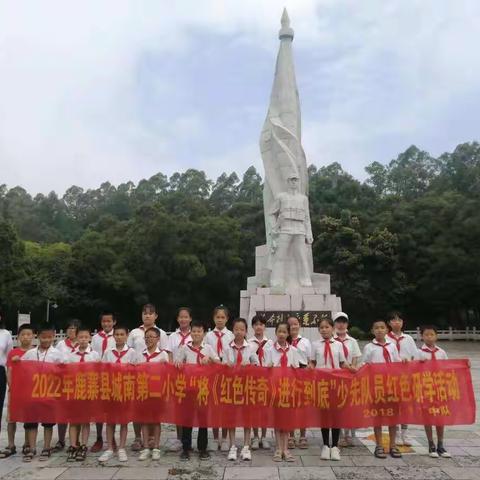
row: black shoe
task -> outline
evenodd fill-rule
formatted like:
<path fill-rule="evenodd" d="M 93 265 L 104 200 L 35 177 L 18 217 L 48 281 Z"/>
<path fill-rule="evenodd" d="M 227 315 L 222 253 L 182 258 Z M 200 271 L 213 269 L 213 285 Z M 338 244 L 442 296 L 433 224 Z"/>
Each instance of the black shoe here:
<path fill-rule="evenodd" d="M 437 452 L 440 457 L 445 458 L 451 458 L 451 454 L 448 452 L 446 450 L 443 446 L 444 445 L 439 445 L 437 448 Z"/>
<path fill-rule="evenodd" d="M 180 455 L 180 459 L 186 461 L 190 460 L 190 455 L 188 450 L 182 450 L 181 454 Z"/>
<path fill-rule="evenodd" d="M 203 450 L 199 452 L 199 456 L 200 460 L 206 460 L 211 458 L 210 454 L 207 450 Z"/>
<path fill-rule="evenodd" d="M 67 462 L 71 462 L 76 461 L 77 448 L 72 446 L 70 446 L 67 450 Z"/>
<path fill-rule="evenodd" d="M 436 444 L 430 444 L 429 447 L 429 456 L 433 458 L 438 458 L 439 456 L 438 452 L 437 454 L 437 449 L 435 445 Z"/>

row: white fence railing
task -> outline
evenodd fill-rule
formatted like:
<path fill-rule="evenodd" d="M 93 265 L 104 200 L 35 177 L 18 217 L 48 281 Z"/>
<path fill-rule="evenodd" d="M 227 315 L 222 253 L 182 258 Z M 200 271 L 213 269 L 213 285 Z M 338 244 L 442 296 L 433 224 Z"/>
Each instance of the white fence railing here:
<path fill-rule="evenodd" d="M 456 341 L 454 340 L 475 341 L 480 341 L 480 329 L 473 327 L 467 327 L 463 330 L 456 329 L 449 327 L 448 329 L 438 330 L 438 339 L 443 340 Z M 318 329 L 314 327 L 302 329 L 302 335 L 311 340 L 316 340 L 318 337 Z M 421 342 L 420 326 L 413 330 L 406 330 L 405 332 L 413 337 L 415 341 Z M 66 335 L 63 330 L 61 330 L 55 334 L 55 343 L 63 339 L 65 339 Z M 274 339 L 274 328 L 266 328 L 266 337 Z M 13 335 L 14 344 L 17 345 L 17 336 Z M 96 329 L 92 334 L 96 333 Z"/>

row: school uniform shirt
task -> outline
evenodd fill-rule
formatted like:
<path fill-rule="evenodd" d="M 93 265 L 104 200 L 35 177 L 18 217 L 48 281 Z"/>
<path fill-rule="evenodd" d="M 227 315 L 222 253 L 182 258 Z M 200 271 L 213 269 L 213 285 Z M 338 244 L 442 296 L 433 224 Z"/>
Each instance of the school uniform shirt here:
<path fill-rule="evenodd" d="M 21 361 L 36 361 L 50 363 L 65 363 L 65 355 L 59 350 L 55 347 L 51 346 L 46 350 L 40 350 L 38 346 L 29 350 L 22 356 Z"/>
<path fill-rule="evenodd" d="M 327 339 L 322 338 L 313 342 L 312 349 L 311 360 L 316 362 L 316 368 L 320 368 L 337 369 L 341 368 L 340 364 L 346 362 L 342 346 L 339 342 L 335 341 L 333 338 Z"/>
<path fill-rule="evenodd" d="M 286 345 L 285 347 L 281 347 L 276 341 L 270 349 L 266 350 L 264 366 L 283 367 L 290 367 L 299 368 L 299 359 L 297 349 L 291 345 Z"/>
<path fill-rule="evenodd" d="M 232 332 L 226 328 L 220 331 L 218 328 L 213 328 L 215 329 L 206 333 L 205 339 L 205 343 L 211 346 L 214 350 L 219 358 L 222 359 L 224 355 L 224 353 L 227 349 L 229 345 L 233 340 L 234 336 Z"/>
<path fill-rule="evenodd" d="M 74 352 L 78 346 L 77 342 L 73 342 L 69 339 L 67 338 L 63 340 L 60 340 L 55 346 L 55 348 L 61 352 L 67 358 L 68 354 Z"/>
<path fill-rule="evenodd" d="M 414 340 L 411 336 L 402 332 L 401 335 L 396 336 L 393 332 L 389 332 L 386 339 L 394 344 L 396 347 L 401 359 L 414 360 L 417 358 L 418 350 Z"/>
<path fill-rule="evenodd" d="M 250 344 L 247 340 L 244 340 L 243 345 L 239 347 L 232 341 L 225 352 L 222 361 L 227 364 L 234 365 L 259 365 L 259 360 L 257 355 L 255 351 L 255 347 Z"/>
<path fill-rule="evenodd" d="M 164 350 L 162 350 L 157 346 L 154 352 L 150 354 L 146 348 L 138 357 L 138 363 L 168 363 L 169 359 L 168 352 Z"/>
<path fill-rule="evenodd" d="M 249 339 L 248 341 L 251 346 L 256 354 L 258 358 L 260 367 L 265 365 L 265 355 L 267 350 L 273 347 L 273 341 L 265 336 L 260 340 L 255 337 Z"/>
<path fill-rule="evenodd" d="M 91 345 L 92 349 L 96 352 L 102 357 L 107 349 L 111 349 L 115 347 L 115 340 L 113 334 L 113 330 L 107 333 L 102 330 L 92 336 Z"/>
<path fill-rule="evenodd" d="M 299 335 L 296 339 L 292 339 L 291 345 L 297 349 L 297 353 L 300 365 L 308 365 L 308 362 L 312 354 L 312 345 L 310 341 L 306 338 Z"/>
<path fill-rule="evenodd" d="M 116 347 L 107 350 L 104 354 L 102 358 L 102 362 L 107 363 L 135 364 L 138 363 L 138 353 L 134 349 L 129 347 L 128 345 L 124 345 L 123 349 L 119 352 Z"/>
<path fill-rule="evenodd" d="M 363 363 L 381 363 L 400 362 L 401 358 L 396 347 L 393 343 L 386 339 L 386 343 L 382 345 L 375 339 L 374 339 L 364 347 L 362 359 Z"/>
<path fill-rule="evenodd" d="M 206 357 L 218 362 L 219 358 L 214 349 L 209 344 L 203 343 L 198 347 L 194 347 L 192 343 L 187 344 L 179 348 L 178 353 L 177 360 L 179 363 L 196 364 L 201 364 L 201 360 Z"/>
<path fill-rule="evenodd" d="M 435 346 L 431 348 L 423 344 L 421 348 L 418 351 L 417 358 L 420 360 L 427 360 L 425 361 L 434 360 L 444 360 L 448 359 L 447 353 L 441 347 Z"/>
<path fill-rule="evenodd" d="M 127 341 L 127 345 L 135 350 L 137 354 L 141 354 L 146 348 L 145 339 L 145 328 L 142 324 L 140 327 L 134 329 L 129 333 Z M 168 336 L 165 331 L 158 327 L 154 326 L 150 328 L 156 328 L 160 333 L 160 339 L 159 344 L 161 349 L 168 350 Z"/>
<path fill-rule="evenodd" d="M 101 360 L 101 356 L 89 346 L 83 353 L 78 349 L 74 352 L 70 352 L 66 357 L 66 363 L 79 363 L 94 362 L 98 362 Z"/>
<path fill-rule="evenodd" d="M 187 334 L 183 334 L 178 328 L 176 331 L 171 333 L 168 338 L 168 351 L 172 353 L 173 358 L 176 359 L 179 348 L 187 344 L 192 341 L 191 335 L 190 334 L 190 330 Z"/>
<path fill-rule="evenodd" d="M 357 340 L 347 334 L 343 340 L 336 335 L 332 338 L 341 344 L 344 356 L 348 364 L 351 364 L 354 358 L 360 359 L 362 355 L 361 351 L 358 344 Z"/>
<path fill-rule="evenodd" d="M 8 355 L 11 350 L 12 350 L 13 346 L 13 341 L 11 333 L 5 329 L 0 329 L 0 366 L 6 367 Z"/>

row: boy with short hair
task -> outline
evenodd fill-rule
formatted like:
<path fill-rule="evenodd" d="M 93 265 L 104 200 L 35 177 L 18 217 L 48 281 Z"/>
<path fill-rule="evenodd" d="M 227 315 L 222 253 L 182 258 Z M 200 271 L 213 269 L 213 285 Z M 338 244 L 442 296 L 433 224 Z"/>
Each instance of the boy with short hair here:
<path fill-rule="evenodd" d="M 251 324 L 255 335 L 247 341 L 253 346 L 258 358 L 260 366 L 264 366 L 266 351 L 273 347 L 273 341 L 265 336 L 266 320 L 264 316 L 256 314 L 251 320 Z M 251 444 L 251 449 L 256 450 L 260 448 L 266 449 L 270 449 L 270 444 L 266 436 L 267 432 L 267 428 L 262 428 L 261 433 L 261 437 L 259 438 L 259 428 L 253 428 L 253 436 Z"/>
<path fill-rule="evenodd" d="M 156 324 L 158 317 L 157 311 L 155 305 L 149 303 L 144 305 L 142 308 L 142 325 L 132 330 L 129 335 L 127 342 L 128 346 L 134 349 L 139 356 L 146 349 L 145 338 L 145 332 L 150 328 L 157 328 L 160 333 L 160 349 L 168 351 L 169 348 L 168 337 L 165 331 L 158 327 Z M 143 447 L 141 435 L 142 433 L 141 424 L 134 422 L 133 424 L 135 436 L 135 439 L 131 446 L 132 451 L 140 451 Z"/>
<path fill-rule="evenodd" d="M 27 351 L 21 358 L 22 361 L 32 361 L 52 363 L 63 363 L 65 359 L 63 354 L 53 346 L 55 335 L 55 330 L 51 325 L 45 324 L 38 329 L 38 346 Z M 24 451 L 23 461 L 29 462 L 33 459 L 36 446 L 38 427 L 38 423 L 25 423 L 24 426 L 27 436 L 27 445 Z M 39 458 L 40 461 L 45 461 L 49 459 L 51 455 L 51 444 L 54 424 L 41 423 L 44 428 L 44 447 Z"/>
<path fill-rule="evenodd" d="M 388 326 L 386 320 L 380 319 L 373 322 L 371 331 L 375 338 L 364 347 L 363 356 L 363 360 L 364 364 L 401 362 L 402 361 L 395 345 L 387 339 Z M 374 453 L 376 458 L 385 459 L 387 456 L 382 445 L 382 426 L 376 426 L 374 431 L 376 442 L 376 447 Z M 396 425 L 388 426 L 390 446 L 389 453 L 394 458 L 399 458 L 403 456 L 396 446 Z"/>
<path fill-rule="evenodd" d="M 138 358 L 138 363 L 169 363 L 169 354 L 165 350 L 161 350 L 158 345 L 160 340 L 160 331 L 156 328 L 151 328 L 145 331 L 145 338 L 146 348 Z M 160 450 L 161 423 L 154 423 L 152 424 L 142 424 L 143 443 L 145 447 L 140 453 L 139 458 L 140 461 L 146 461 L 151 455 L 152 460 L 160 460 L 161 451 Z M 149 439 L 151 439 L 152 449 L 146 447 L 150 444 Z"/>
<path fill-rule="evenodd" d="M 348 334 L 349 318 L 347 314 L 343 312 L 336 312 L 332 317 L 334 324 L 335 333 L 334 336 L 334 340 L 341 343 L 346 363 L 356 368 L 359 364 L 362 356 L 357 340 L 352 337 Z M 341 447 L 349 447 L 354 445 L 353 440 L 355 436 L 355 429 L 341 429 L 341 438 L 338 444 Z"/>
<path fill-rule="evenodd" d="M 395 344 L 402 361 L 411 361 L 417 359 L 417 347 L 413 338 L 409 335 L 403 332 L 404 326 L 404 321 L 400 312 L 396 311 L 393 311 L 387 314 L 387 323 L 390 331 L 387 334 L 387 338 Z M 408 425 L 402 424 L 399 432 L 397 432 L 397 444 L 400 445 L 411 446 L 411 441 L 407 435 Z"/>
<path fill-rule="evenodd" d="M 429 361 L 446 360 L 448 357 L 445 351 L 436 345 L 438 337 L 437 328 L 432 325 L 425 325 L 420 328 L 422 339 L 424 343 L 418 351 L 418 358 L 422 361 Z M 437 440 L 437 445 L 436 447 L 433 438 L 433 425 L 424 425 L 425 430 L 429 445 L 429 456 L 433 458 L 443 457 L 444 458 L 450 458 L 451 454 L 446 450 L 443 444 L 444 436 L 444 426 L 436 426 Z"/>
<path fill-rule="evenodd" d="M 115 347 L 107 350 L 102 358 L 102 362 L 106 363 L 125 364 L 136 364 L 138 359 L 137 353 L 127 345 L 128 331 L 127 327 L 117 324 L 114 328 Z M 104 463 L 111 459 L 113 455 L 114 436 L 116 424 L 107 424 L 107 438 L 108 448 L 99 458 L 99 462 Z M 128 429 L 128 422 L 120 425 L 120 436 L 118 452 L 118 457 L 119 461 L 124 462 L 128 461 L 128 457 L 125 448 Z"/>
<path fill-rule="evenodd" d="M 67 461 L 84 461 L 88 450 L 87 445 L 90 429 L 90 423 L 83 424 L 70 424 L 69 429 L 70 446 L 67 451 Z M 66 363 L 75 363 L 100 362 L 101 358 L 99 354 L 92 349 L 90 345 L 91 335 L 90 329 L 79 325 L 77 332 L 77 338 L 78 347 L 74 352 L 70 352 L 66 358 Z M 78 441 L 81 434 L 81 445 Z"/>
<path fill-rule="evenodd" d="M 34 337 L 34 328 L 29 324 L 24 324 L 19 327 L 17 334 L 17 341 L 19 346 L 12 349 L 9 353 L 7 359 L 7 380 L 9 387 L 11 382 L 11 368 L 13 363 L 19 362 L 25 353 L 32 348 L 32 345 Z M 8 446 L 0 452 L 0 458 L 6 458 L 16 453 L 15 439 L 16 429 L 16 422 L 8 422 L 7 428 Z M 26 431 L 25 432 L 25 446 L 27 443 Z"/>
<path fill-rule="evenodd" d="M 113 334 L 113 329 L 117 322 L 116 316 L 112 311 L 106 310 L 100 314 L 100 320 L 101 330 L 92 337 L 91 346 L 93 350 L 99 354 L 101 359 L 107 350 L 115 347 L 115 340 Z M 90 451 L 94 453 L 101 451 L 103 447 L 103 423 L 96 423 L 96 431 L 97 437 L 95 442 Z M 116 445 L 112 445 L 114 451 L 116 449 Z"/>
<path fill-rule="evenodd" d="M 212 347 L 204 342 L 205 332 L 205 326 L 200 322 L 192 321 L 191 326 L 191 333 L 192 341 L 186 345 L 182 346 L 179 350 L 176 362 L 177 367 L 184 364 L 205 365 L 212 363 L 219 363 L 220 359 Z M 207 450 L 208 442 L 208 428 L 198 428 L 197 446 L 200 458 L 202 461 L 211 457 Z M 192 447 L 192 427 L 188 427 L 182 426 L 182 452 L 180 458 L 183 460 L 190 460 L 190 451 Z"/>

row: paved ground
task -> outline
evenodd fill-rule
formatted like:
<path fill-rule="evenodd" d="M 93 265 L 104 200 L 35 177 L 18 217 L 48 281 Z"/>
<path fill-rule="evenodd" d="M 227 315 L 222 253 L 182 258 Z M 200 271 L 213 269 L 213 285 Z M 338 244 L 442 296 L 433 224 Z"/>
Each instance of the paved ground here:
<path fill-rule="evenodd" d="M 410 427 L 410 435 L 414 442 L 413 448 L 400 459 L 379 460 L 372 456 L 371 430 L 359 430 L 356 447 L 342 449 L 342 460 L 338 462 L 320 461 L 321 438 L 319 430 L 309 431 L 309 450 L 293 450 L 297 458 L 297 462 L 277 464 L 271 460 L 272 452 L 255 451 L 251 462 L 228 462 L 226 454 L 215 453 L 211 460 L 200 462 L 194 454 L 189 462 L 180 462 L 176 453 L 163 452 L 160 462 L 139 462 L 137 454 L 130 453 L 128 464 L 121 464 L 115 460 L 108 462 L 107 466 L 99 466 L 96 456 L 91 454 L 82 465 L 67 463 L 65 453 L 56 454 L 47 462 L 34 461 L 30 464 L 23 464 L 19 455 L 0 461 L 0 479 L 5 480 L 63 480 L 72 479 L 87 480 L 91 479 L 142 480 L 150 479 L 201 480 L 234 480 L 238 479 L 261 480 L 345 479 L 446 480 L 452 479 L 465 480 L 480 480 L 480 425 L 467 426 L 447 429 L 446 442 L 447 449 L 453 454 L 453 459 L 433 459 L 426 455 L 426 439 L 422 428 Z M 442 344 L 453 358 L 471 358 L 474 385 L 478 408 L 480 399 L 480 343 L 456 342 L 446 342 Z M 165 426 L 162 445 L 168 446 L 174 436 L 173 427 Z M 3 427 L 0 442 L 3 447 L 6 443 L 6 433 Z M 19 439 L 23 435 L 22 431 L 17 433 Z"/>

